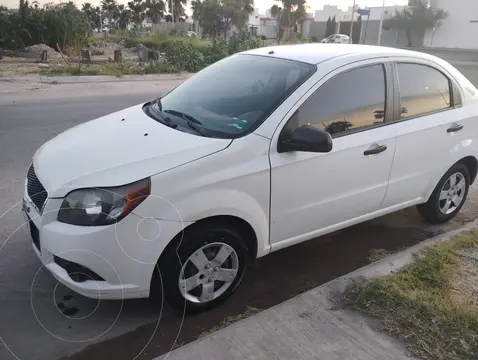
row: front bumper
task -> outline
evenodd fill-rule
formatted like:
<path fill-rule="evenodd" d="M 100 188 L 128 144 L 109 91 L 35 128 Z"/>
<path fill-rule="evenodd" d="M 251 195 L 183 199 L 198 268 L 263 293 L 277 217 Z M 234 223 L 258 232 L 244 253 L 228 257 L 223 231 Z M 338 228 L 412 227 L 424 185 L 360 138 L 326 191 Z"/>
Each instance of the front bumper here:
<path fill-rule="evenodd" d="M 38 230 L 38 241 L 32 243 L 33 249 L 42 262 L 44 267 L 48 269 L 58 281 L 78 293 L 90 298 L 113 299 L 143 298 L 149 296 L 151 277 L 159 257 L 166 246 L 187 224 L 140 217 L 132 213 L 114 225 L 85 227 L 61 223 L 56 220 L 63 199 L 48 199 L 45 204 L 41 216 L 33 204 L 25 192 L 24 199 L 24 219 Z M 71 263 L 79 265 L 74 272 L 66 264 Z M 83 273 L 81 281 L 78 281 L 78 272 Z"/>

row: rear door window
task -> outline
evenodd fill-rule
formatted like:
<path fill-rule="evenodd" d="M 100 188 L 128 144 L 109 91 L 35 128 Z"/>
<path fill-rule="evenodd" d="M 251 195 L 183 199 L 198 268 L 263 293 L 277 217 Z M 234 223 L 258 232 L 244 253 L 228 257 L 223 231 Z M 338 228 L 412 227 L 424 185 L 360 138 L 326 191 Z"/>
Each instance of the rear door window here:
<path fill-rule="evenodd" d="M 432 67 L 426 65 L 409 63 L 397 63 L 397 67 L 400 92 L 401 118 L 414 117 L 434 112 L 451 108 L 452 104 L 450 81 L 443 73 Z"/>

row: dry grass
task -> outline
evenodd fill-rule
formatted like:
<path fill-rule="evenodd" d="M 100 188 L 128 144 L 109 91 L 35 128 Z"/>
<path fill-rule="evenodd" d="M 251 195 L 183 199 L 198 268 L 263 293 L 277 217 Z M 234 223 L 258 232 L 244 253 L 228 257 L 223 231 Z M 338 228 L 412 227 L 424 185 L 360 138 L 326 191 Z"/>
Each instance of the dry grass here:
<path fill-rule="evenodd" d="M 385 331 L 405 342 L 411 354 L 426 359 L 453 360 L 474 360 L 478 359 L 478 230 L 460 235 L 444 243 L 426 248 L 419 254 L 414 262 L 393 275 L 383 277 L 361 284 L 348 293 L 344 300 L 346 305 L 380 319 Z"/>
<path fill-rule="evenodd" d="M 251 307 L 247 307 L 246 311 L 236 316 L 227 317 L 222 320 L 220 324 L 213 327 L 205 331 L 199 335 L 198 339 L 200 339 L 210 334 L 227 327 L 238 321 L 243 320 L 258 313 L 262 311 L 262 310 L 257 308 Z"/>
<path fill-rule="evenodd" d="M 367 258 L 371 263 L 374 262 L 381 260 L 386 257 L 392 254 L 394 252 L 383 249 L 372 249 L 369 254 L 368 258 Z"/>

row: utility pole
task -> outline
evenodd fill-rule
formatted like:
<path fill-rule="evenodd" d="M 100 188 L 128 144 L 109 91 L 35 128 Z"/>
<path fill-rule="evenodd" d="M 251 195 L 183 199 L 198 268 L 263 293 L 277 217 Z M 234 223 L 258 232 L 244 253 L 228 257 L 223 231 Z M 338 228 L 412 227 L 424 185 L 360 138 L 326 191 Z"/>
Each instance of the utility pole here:
<path fill-rule="evenodd" d="M 100 32 L 103 32 L 103 26 L 102 19 L 102 15 L 101 4 L 99 10 L 100 26 Z"/>
<path fill-rule="evenodd" d="M 174 30 L 175 25 L 174 18 L 174 0 L 170 0 L 171 17 L 172 19 L 172 27 Z"/>
<path fill-rule="evenodd" d="M 353 43 L 352 37 L 353 35 L 354 17 L 355 11 L 356 0 L 353 1 L 352 17 L 350 31 L 349 35 L 350 39 L 350 43 Z"/>
<path fill-rule="evenodd" d="M 378 45 L 382 44 L 381 43 L 382 30 L 384 17 L 385 5 L 385 0 L 383 0 L 383 2 L 381 16 L 379 28 L 378 39 Z"/>

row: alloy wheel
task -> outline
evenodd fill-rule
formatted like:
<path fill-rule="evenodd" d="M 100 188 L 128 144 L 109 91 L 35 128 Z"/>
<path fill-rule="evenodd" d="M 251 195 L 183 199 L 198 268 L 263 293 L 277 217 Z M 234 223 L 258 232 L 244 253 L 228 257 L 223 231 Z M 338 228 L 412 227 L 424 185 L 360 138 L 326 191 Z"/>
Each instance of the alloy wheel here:
<path fill-rule="evenodd" d="M 439 208 L 440 212 L 446 215 L 452 213 L 460 206 L 463 201 L 465 196 L 466 184 L 466 179 L 462 173 L 457 172 L 451 175 L 445 182 L 440 192 L 438 201 L 439 203 Z"/>
<path fill-rule="evenodd" d="M 230 287 L 236 278 L 239 270 L 239 261 L 237 253 L 230 245 L 220 242 L 215 242 L 206 245 L 195 251 L 186 261 L 182 266 L 178 281 L 180 292 L 185 299 L 194 303 L 206 303 L 218 298 Z"/>

